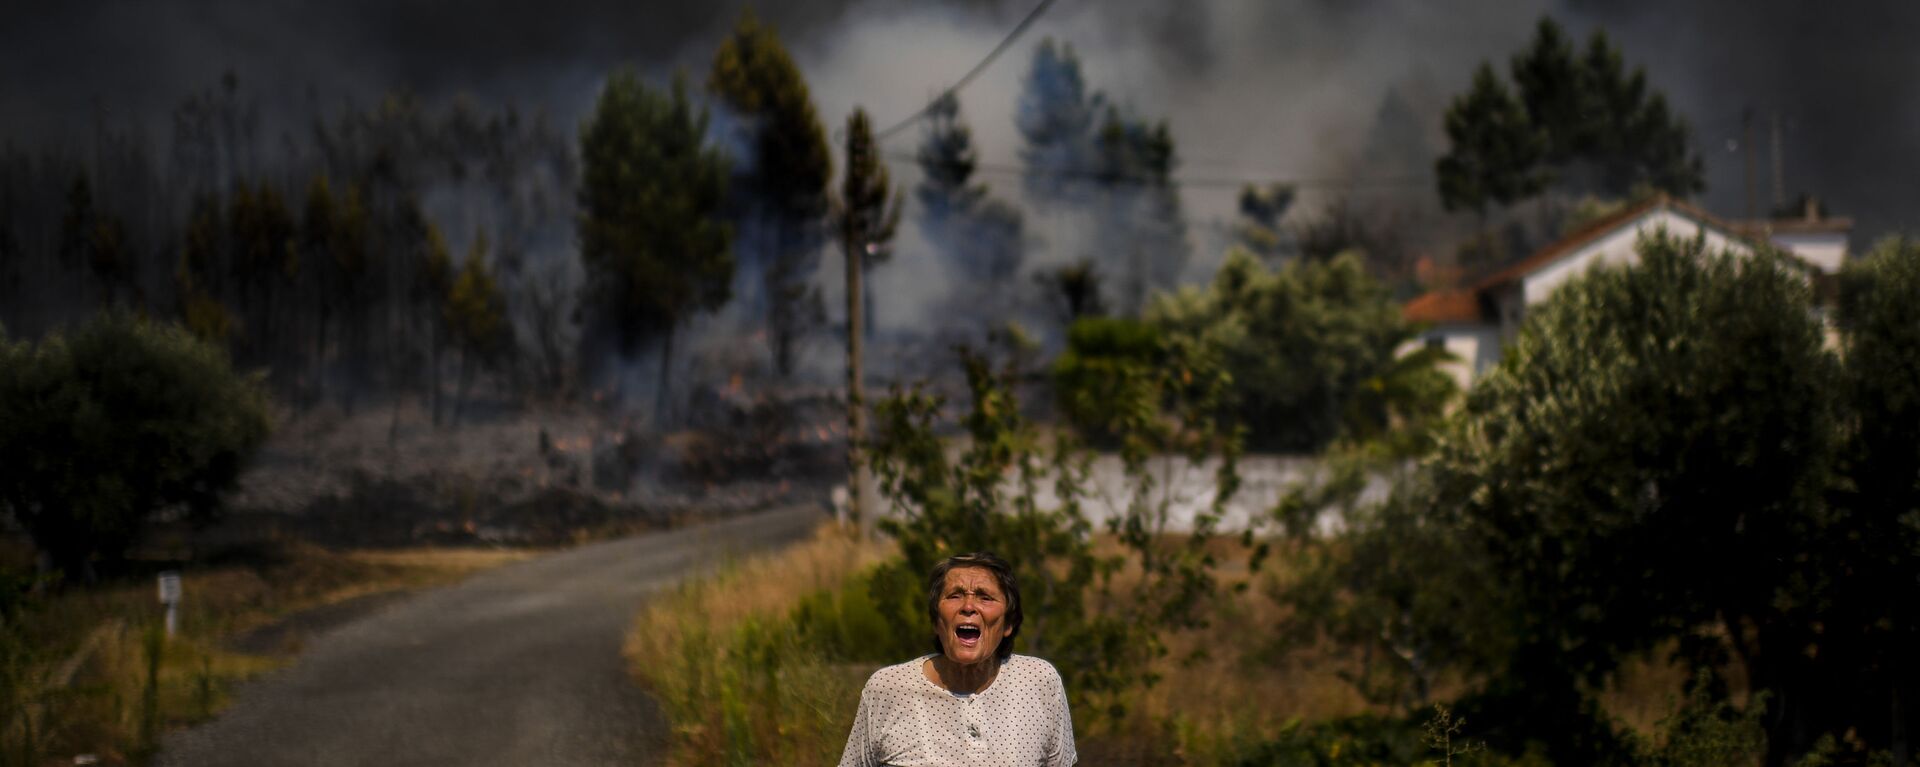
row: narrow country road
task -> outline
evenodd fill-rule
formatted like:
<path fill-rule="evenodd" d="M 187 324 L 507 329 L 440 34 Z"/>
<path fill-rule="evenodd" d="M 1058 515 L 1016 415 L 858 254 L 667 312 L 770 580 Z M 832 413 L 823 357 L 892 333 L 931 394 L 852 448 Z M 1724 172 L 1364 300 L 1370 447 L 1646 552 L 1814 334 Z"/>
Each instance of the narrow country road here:
<path fill-rule="evenodd" d="M 226 713 L 205 726 L 167 736 L 157 764 L 182 767 L 302 765 L 626 765 L 655 763 L 664 738 L 664 723 L 656 704 L 631 681 L 620 652 L 624 634 L 644 597 L 717 565 L 726 555 L 765 549 L 803 538 L 826 515 L 816 506 L 795 506 L 678 530 L 596 544 L 503 567 L 398 603 L 312 641 L 295 665 L 242 686 Z"/>

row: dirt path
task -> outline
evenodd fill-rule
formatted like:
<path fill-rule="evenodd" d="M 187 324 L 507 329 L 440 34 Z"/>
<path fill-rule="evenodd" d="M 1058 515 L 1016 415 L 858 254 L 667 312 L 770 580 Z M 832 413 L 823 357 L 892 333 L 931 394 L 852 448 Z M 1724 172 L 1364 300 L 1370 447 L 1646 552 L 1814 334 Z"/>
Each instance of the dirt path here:
<path fill-rule="evenodd" d="M 157 764 L 202 767 L 225 765 L 585 765 L 654 763 L 665 735 L 657 705 L 631 682 L 621 655 L 622 637 L 645 596 L 718 564 L 726 557 L 802 539 L 825 515 L 817 506 L 797 506 L 674 531 L 593 545 L 484 572 L 458 585 L 421 594 L 314 639 L 297 665 L 242 687 L 229 710 L 213 723 L 167 737 Z"/>

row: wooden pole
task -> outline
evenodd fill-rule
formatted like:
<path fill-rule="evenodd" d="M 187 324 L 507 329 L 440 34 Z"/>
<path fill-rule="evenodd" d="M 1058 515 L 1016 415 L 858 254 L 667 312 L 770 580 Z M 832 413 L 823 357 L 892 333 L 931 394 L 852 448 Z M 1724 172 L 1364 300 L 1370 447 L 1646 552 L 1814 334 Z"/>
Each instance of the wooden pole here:
<path fill-rule="evenodd" d="M 866 433 L 863 396 L 863 262 L 865 243 L 848 241 L 843 246 L 845 252 L 848 344 L 848 406 L 847 457 L 849 470 L 848 485 L 849 510 L 857 525 L 862 539 L 868 538 L 873 528 L 873 521 L 865 491 L 869 483 L 862 449 Z"/>

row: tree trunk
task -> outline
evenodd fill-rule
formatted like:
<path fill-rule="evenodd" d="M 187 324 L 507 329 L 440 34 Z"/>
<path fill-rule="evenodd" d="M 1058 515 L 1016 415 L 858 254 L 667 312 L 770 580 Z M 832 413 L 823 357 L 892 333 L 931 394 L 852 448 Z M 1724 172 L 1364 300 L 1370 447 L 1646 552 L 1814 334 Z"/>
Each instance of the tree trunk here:
<path fill-rule="evenodd" d="M 867 469 L 862 451 L 865 434 L 865 422 L 863 396 L 863 282 L 862 243 L 845 243 L 844 248 L 846 262 L 848 342 L 848 428 L 846 447 L 849 470 L 849 510 L 856 522 L 862 538 L 868 538 L 874 526 L 865 495 Z"/>
<path fill-rule="evenodd" d="M 460 368 L 456 385 L 456 395 L 452 418 L 452 425 L 458 426 L 463 415 L 473 373 L 472 355 L 470 350 L 462 352 Z"/>
<path fill-rule="evenodd" d="M 664 335 L 659 372 L 654 417 L 655 425 L 663 431 L 668 427 L 668 410 L 670 402 L 669 391 L 672 354 L 677 324 L 670 322 Z"/>
<path fill-rule="evenodd" d="M 431 423 L 437 427 L 441 422 L 440 364 L 440 344 L 438 331 L 429 329 L 428 358 L 427 399 L 431 414 Z"/>

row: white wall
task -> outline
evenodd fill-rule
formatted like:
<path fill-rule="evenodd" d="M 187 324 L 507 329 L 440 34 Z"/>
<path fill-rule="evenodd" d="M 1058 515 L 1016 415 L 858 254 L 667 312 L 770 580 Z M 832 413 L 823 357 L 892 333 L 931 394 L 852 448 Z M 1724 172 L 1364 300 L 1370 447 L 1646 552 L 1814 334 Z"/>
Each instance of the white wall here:
<path fill-rule="evenodd" d="M 1650 234 L 1663 228 L 1669 236 L 1689 240 L 1699 235 L 1703 228 L 1700 224 L 1669 209 L 1656 209 L 1590 242 L 1524 278 L 1523 291 L 1527 305 L 1532 305 L 1545 299 L 1561 285 L 1599 265 L 1615 266 L 1637 262 L 1636 241 L 1643 234 Z M 1706 229 L 1706 244 L 1708 252 L 1728 250 L 1749 255 L 1752 248 L 1711 229 Z"/>
<path fill-rule="evenodd" d="M 1489 324 L 1445 324 L 1426 330 L 1418 337 L 1402 345 L 1396 352 L 1396 356 L 1403 356 L 1425 347 L 1430 339 L 1439 339 L 1446 350 L 1458 359 L 1439 365 L 1464 391 L 1488 368 L 1499 360 L 1501 348 L 1501 334 L 1498 326 Z"/>
<path fill-rule="evenodd" d="M 1791 252 L 1829 274 L 1838 272 L 1847 255 L 1847 236 L 1844 232 L 1776 233 L 1770 237 L 1771 244 Z"/>

